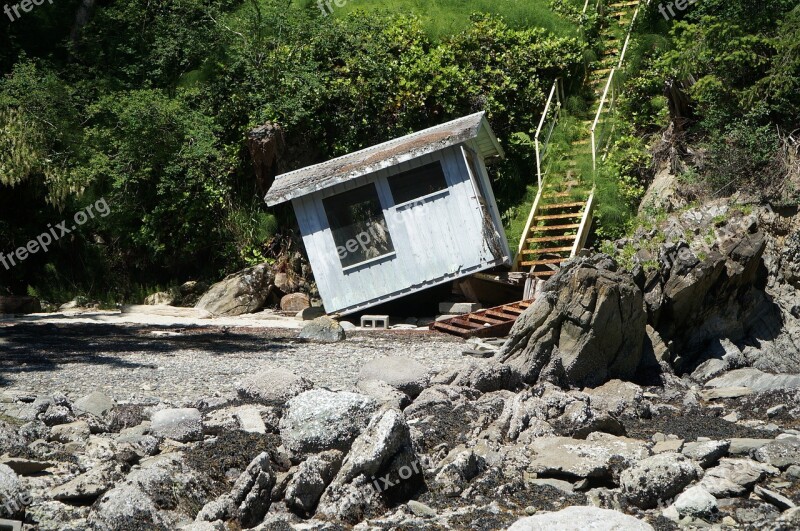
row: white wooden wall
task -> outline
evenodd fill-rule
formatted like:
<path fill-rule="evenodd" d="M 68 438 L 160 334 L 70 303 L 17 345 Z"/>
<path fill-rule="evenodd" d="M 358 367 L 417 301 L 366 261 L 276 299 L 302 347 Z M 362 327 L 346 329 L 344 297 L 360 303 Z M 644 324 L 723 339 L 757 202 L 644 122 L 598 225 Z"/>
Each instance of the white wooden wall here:
<path fill-rule="evenodd" d="M 491 255 L 483 236 L 482 217 L 474 186 L 470 179 L 461 149 L 458 145 L 342 184 L 292 201 L 320 294 L 328 312 L 349 313 L 476 272 L 511 260 L 510 252 L 500 261 Z M 322 203 L 322 199 L 372 182 L 376 183 L 395 253 L 381 260 L 343 270 Z M 421 202 L 395 208 L 386 177 L 439 160 L 440 159 L 449 188 Z M 499 221 L 493 196 L 489 202 L 493 208 L 492 217 Z M 508 249 L 502 227 L 498 227 L 504 247 Z M 480 170 L 486 171 L 478 156 Z"/>

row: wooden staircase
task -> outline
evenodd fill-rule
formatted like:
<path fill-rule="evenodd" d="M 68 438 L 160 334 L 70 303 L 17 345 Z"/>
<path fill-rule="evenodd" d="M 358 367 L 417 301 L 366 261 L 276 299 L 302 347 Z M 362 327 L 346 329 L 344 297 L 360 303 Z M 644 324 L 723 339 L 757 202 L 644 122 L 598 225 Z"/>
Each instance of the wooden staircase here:
<path fill-rule="evenodd" d="M 528 300 L 479 311 L 445 320 L 432 323 L 429 328 L 435 330 L 464 338 L 479 337 L 501 337 L 508 334 L 516 320 L 533 302 Z"/>
<path fill-rule="evenodd" d="M 593 186 L 585 184 L 593 182 L 593 175 L 583 175 L 577 161 L 596 151 L 594 130 L 599 118 L 609 111 L 612 105 L 604 106 L 615 68 L 619 66 L 627 44 L 626 35 L 640 5 L 640 0 L 627 0 L 606 5 L 607 22 L 601 30 L 603 46 L 602 54 L 594 69 L 588 73 L 585 83 L 592 98 L 591 108 L 598 108 L 598 112 L 582 117 L 581 137 L 573 142 L 567 155 L 566 170 L 553 175 L 543 174 L 538 156 L 539 149 L 537 132 L 537 163 L 540 186 L 520 242 L 514 265 L 514 271 L 527 271 L 532 279 L 545 279 L 553 276 L 564 262 L 574 257 L 585 246 L 593 221 L 594 191 Z M 549 112 L 546 107 L 542 123 Z M 526 297 L 531 294 L 526 289 Z"/>
<path fill-rule="evenodd" d="M 555 274 L 562 263 L 575 256 L 585 243 L 591 224 L 592 195 L 587 196 L 580 189 L 580 183 L 576 181 L 568 181 L 545 186 L 537 204 L 532 212 L 532 220 L 522 242 L 518 260 L 518 267 L 530 273 L 533 278 L 546 278 Z"/>
<path fill-rule="evenodd" d="M 564 262 L 576 256 L 585 245 L 592 226 L 595 197 L 593 185 L 598 146 L 602 155 L 609 144 L 602 145 L 605 140 L 596 140 L 596 128 L 600 119 L 608 113 L 614 103 L 605 106 L 615 71 L 621 65 L 630 37 L 630 27 L 637 15 L 640 4 L 639 0 L 627 0 L 606 6 L 609 22 L 602 28 L 603 52 L 594 69 L 588 73 L 585 83 L 592 100 L 590 108 L 597 108 L 596 113 L 582 117 L 580 138 L 573 141 L 567 154 L 566 167 L 554 173 L 543 167 L 541 151 L 545 151 L 561 110 L 559 95 L 560 79 L 554 83 L 535 137 L 535 143 L 539 189 L 525 226 L 512 270 L 528 272 L 524 301 L 449 319 L 432 324 L 431 329 L 464 337 L 499 337 L 508 334 L 517 317 L 533 303 L 537 281 L 554 276 Z M 554 95 L 557 102 L 555 106 L 556 121 L 550 126 L 544 142 L 540 142 L 540 135 L 550 114 Z M 587 158 L 591 167 L 586 176 L 577 160 Z M 590 6 L 587 0 L 583 11 Z M 598 10 L 603 0 L 598 0 Z"/>

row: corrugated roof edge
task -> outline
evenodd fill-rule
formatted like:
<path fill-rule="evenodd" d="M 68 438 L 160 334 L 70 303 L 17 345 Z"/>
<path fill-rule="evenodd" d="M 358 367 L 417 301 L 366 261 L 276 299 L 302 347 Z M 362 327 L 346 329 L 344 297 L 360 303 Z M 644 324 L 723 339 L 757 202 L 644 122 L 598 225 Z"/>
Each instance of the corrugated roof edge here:
<path fill-rule="evenodd" d="M 504 152 L 485 117 L 485 113 L 482 111 L 401 137 L 317 164 L 298 169 L 278 176 L 265 197 L 266 205 L 273 206 L 306 195 L 415 158 L 453 146 L 479 136 L 482 131 L 489 137 L 494 150 L 481 154 L 485 157 L 496 156 L 505 157 Z M 413 141 L 430 137 L 430 141 L 420 146 L 415 145 Z M 455 125 L 465 124 L 445 134 Z M 382 150 L 387 152 L 381 157 Z M 442 138 L 435 138 L 438 133 Z"/>

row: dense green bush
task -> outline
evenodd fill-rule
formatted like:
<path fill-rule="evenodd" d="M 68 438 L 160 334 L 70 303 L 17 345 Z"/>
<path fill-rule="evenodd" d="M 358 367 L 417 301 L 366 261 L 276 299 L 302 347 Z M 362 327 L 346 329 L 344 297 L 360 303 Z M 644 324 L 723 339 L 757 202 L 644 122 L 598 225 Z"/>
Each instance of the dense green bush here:
<path fill-rule="evenodd" d="M 1 203 L 27 202 L 30 224 L 0 235 L 0 249 L 8 249 L 33 236 L 42 226 L 102 196 L 111 207 L 113 214 L 76 233 L 69 247 L 85 266 L 84 274 L 75 274 L 74 259 L 52 253 L 14 273 L 13 286 L 57 298 L 70 291 L 117 291 L 121 297 L 138 295 L 143 284 L 162 285 L 202 276 L 213 278 L 247 264 L 270 259 L 266 244 L 275 233 L 295 222 L 286 208 L 270 213 L 257 194 L 245 136 L 251 127 L 269 121 L 281 124 L 287 144 L 277 170 L 287 171 L 483 109 L 508 150 L 509 158 L 493 170 L 502 209 L 520 203 L 519 189 L 534 181 L 527 148 L 506 143 L 512 134 L 534 130 L 554 77 L 567 75 L 581 65 L 581 43 L 577 37 L 556 36 L 541 28 L 512 27 L 496 17 L 474 15 L 464 30 L 432 40 L 421 18 L 361 13 L 325 18 L 315 6 L 300 7 L 273 0 L 213 3 L 202 0 L 145 3 L 126 0 L 98 7 L 85 27 L 50 43 L 52 53 L 29 59 L 20 54 L 11 61 L 16 66 L 0 82 L 0 126 L 3 130 Z M 13 225 L 12 210 L 0 211 L 1 226 Z M 0 285 L 11 284 L 10 273 L 0 271 Z M 78 280 L 63 289 L 66 277 Z"/>

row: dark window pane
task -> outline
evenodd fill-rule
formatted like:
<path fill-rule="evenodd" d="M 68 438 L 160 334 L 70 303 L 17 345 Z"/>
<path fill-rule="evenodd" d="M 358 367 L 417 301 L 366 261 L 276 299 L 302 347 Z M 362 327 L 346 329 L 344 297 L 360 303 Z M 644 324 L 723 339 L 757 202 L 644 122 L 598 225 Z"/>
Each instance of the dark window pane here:
<path fill-rule="evenodd" d="M 447 183 L 440 163 L 436 162 L 408 171 L 389 177 L 388 180 L 395 204 L 402 204 L 417 198 L 443 190 L 447 188 Z"/>
<path fill-rule="evenodd" d="M 371 184 L 323 199 L 323 203 L 340 259 L 343 267 L 350 266 L 391 253 L 394 249 L 385 220 L 375 185 Z"/>

